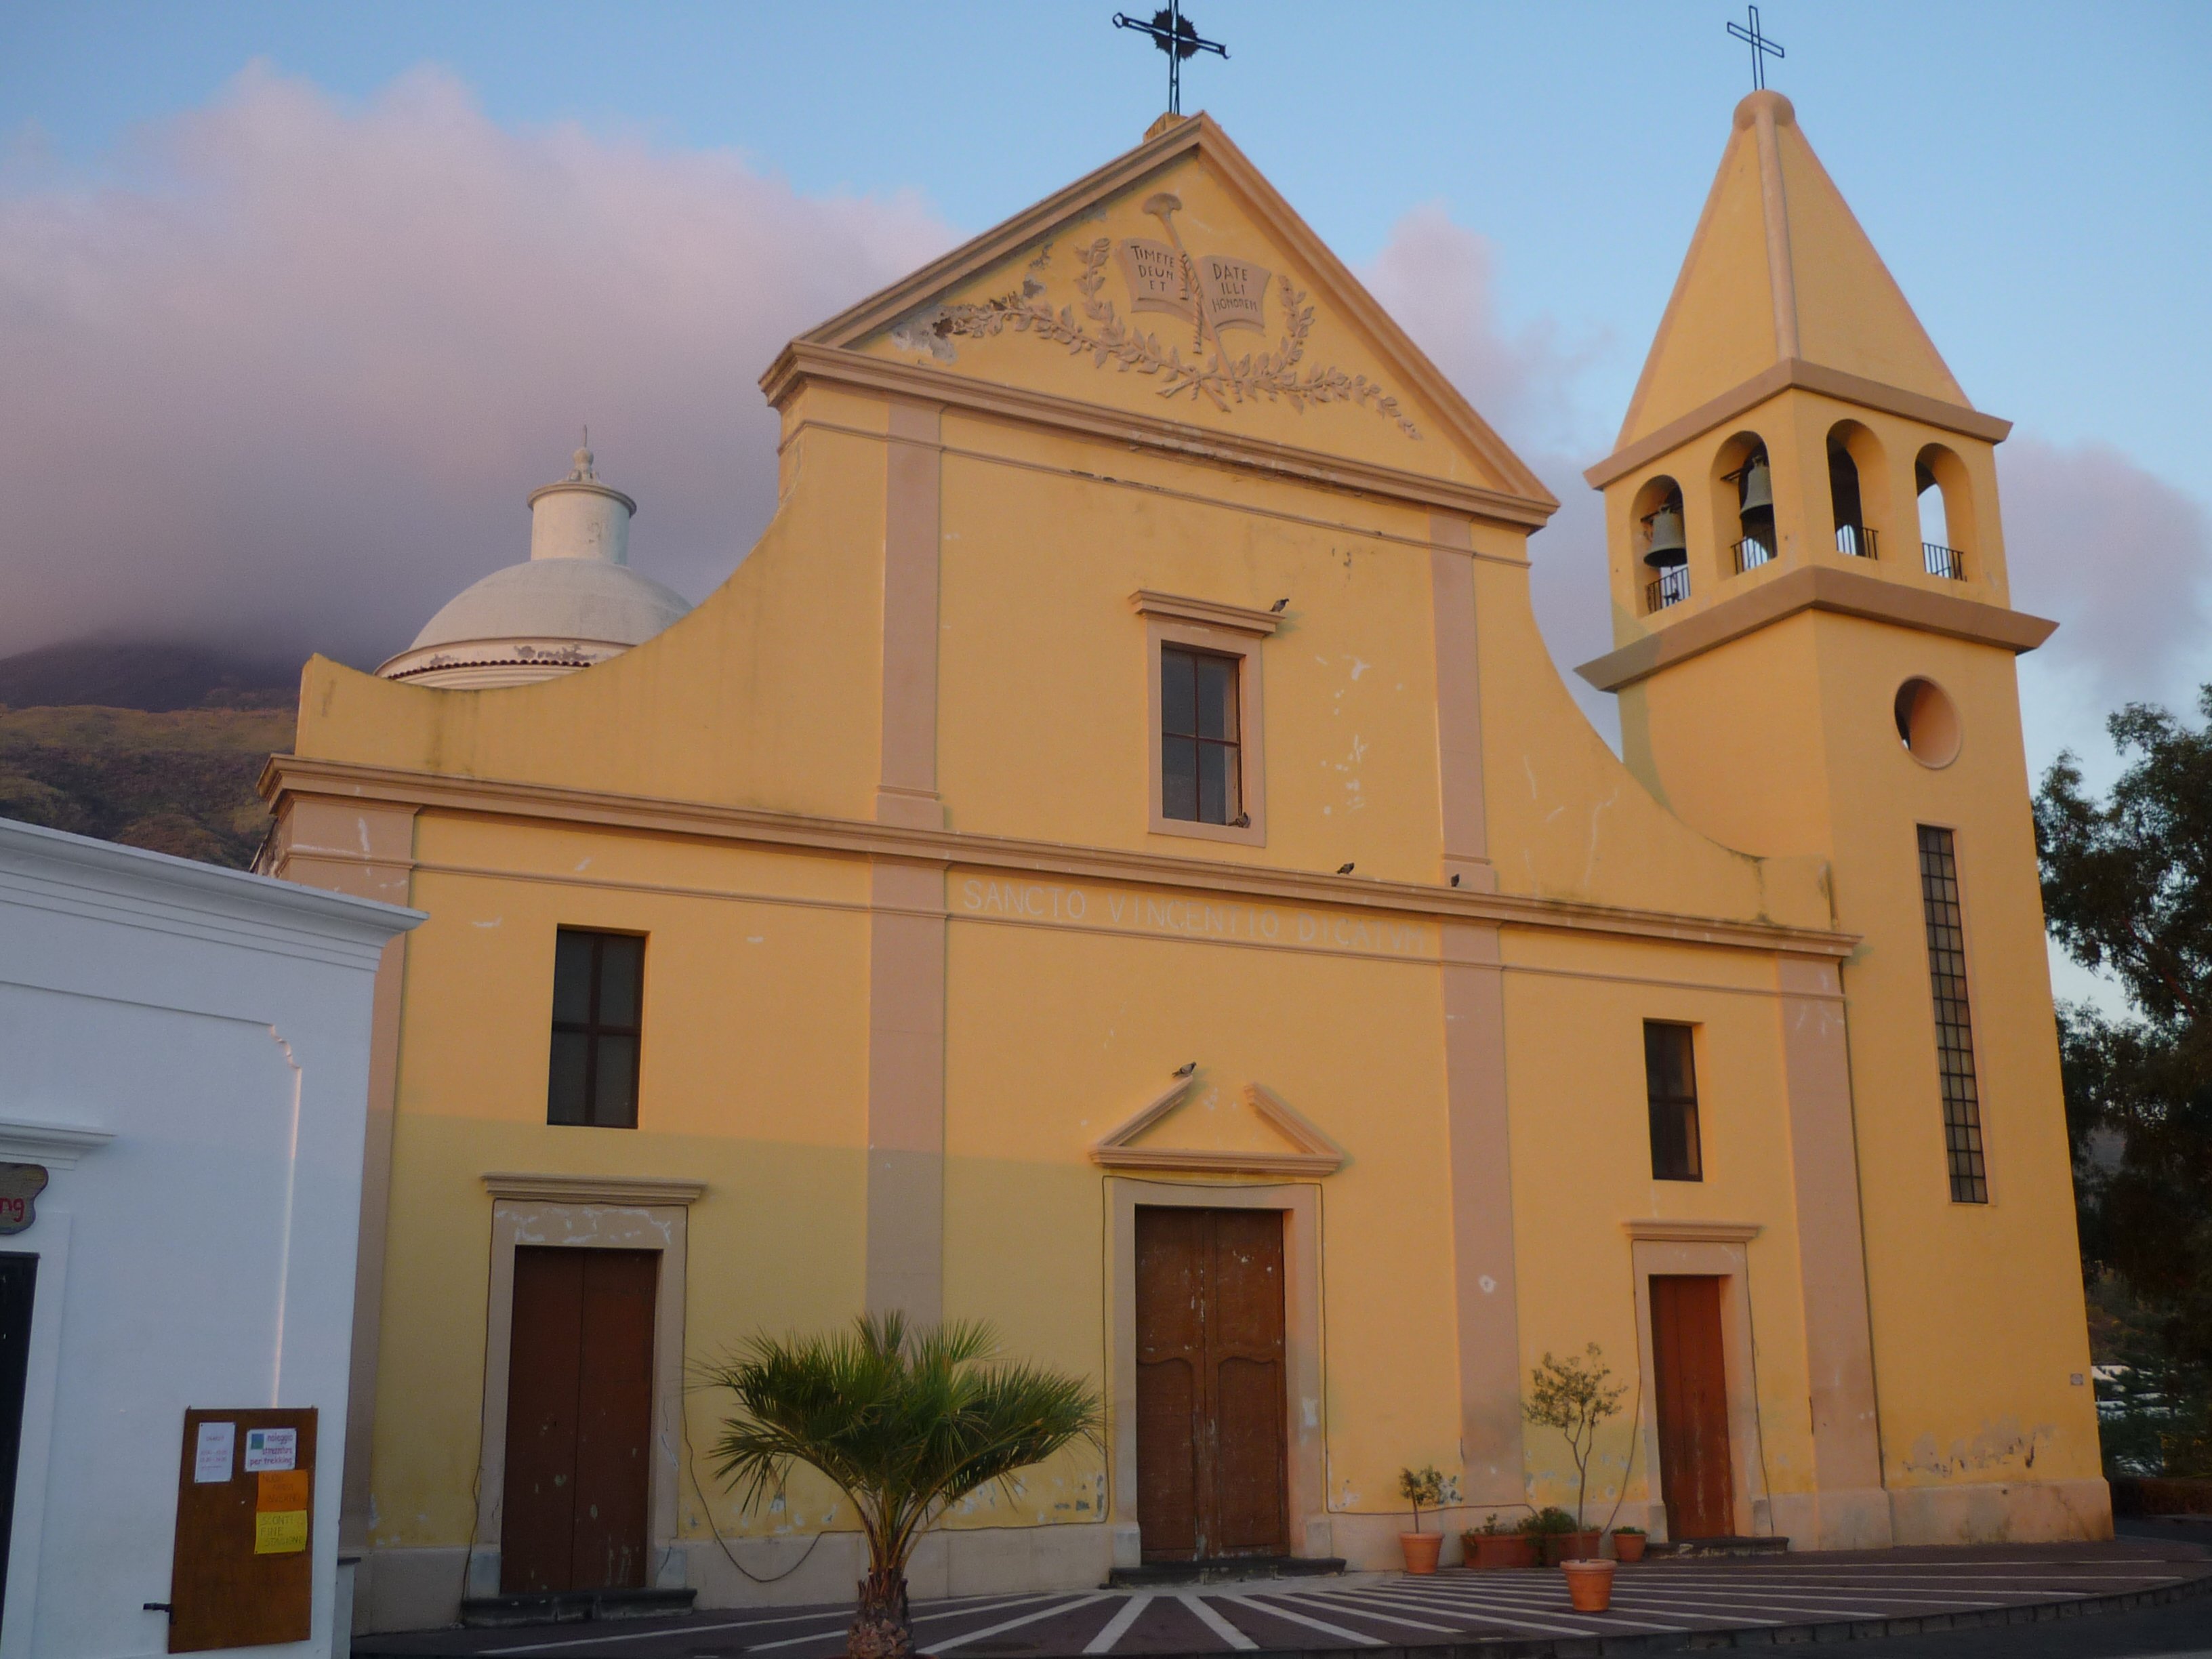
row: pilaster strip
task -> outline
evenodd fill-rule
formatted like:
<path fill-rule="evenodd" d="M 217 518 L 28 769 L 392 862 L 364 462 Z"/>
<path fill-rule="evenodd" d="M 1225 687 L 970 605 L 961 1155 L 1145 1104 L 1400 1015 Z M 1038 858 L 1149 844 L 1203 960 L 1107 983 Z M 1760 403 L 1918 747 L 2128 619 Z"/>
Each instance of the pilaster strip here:
<path fill-rule="evenodd" d="M 944 826 L 936 771 L 941 478 L 940 410 L 937 406 L 894 400 L 889 404 L 890 442 L 886 446 L 881 665 L 880 770 L 876 809 L 878 820 L 926 828 Z"/>
<path fill-rule="evenodd" d="M 1505 1062 L 1505 1029 L 1499 929 L 1494 926 L 1447 923 L 1443 928 L 1442 981 L 1462 1456 L 1467 1480 L 1464 1499 L 1473 1506 L 1525 1502 L 1520 1394 L 1517 1300 Z"/>
<path fill-rule="evenodd" d="M 1816 1490 L 1822 1493 L 1880 1488 L 1882 1479 L 1846 1023 L 1837 963 L 1816 958 L 1783 953 L 1777 959 L 1798 1249 L 1805 1322 Z"/>
<path fill-rule="evenodd" d="M 1434 513 L 1430 516 L 1431 582 L 1443 879 L 1474 890 L 1496 891 L 1498 878 L 1487 854 L 1478 616 L 1476 612 L 1471 528 L 1465 518 Z"/>
<path fill-rule="evenodd" d="M 946 957 L 945 866 L 904 860 L 878 858 L 872 865 L 868 1049 L 866 1231 L 865 1304 L 870 1312 L 900 1311 L 916 1322 L 933 1322 L 942 1317 Z"/>
<path fill-rule="evenodd" d="M 410 935 L 403 933 L 385 945 L 373 984 L 370 1047 L 352 1334 L 339 1524 L 340 1547 L 358 1551 L 370 1547 L 374 1509 L 371 1475 L 378 1395 L 377 1385 L 405 969 Z M 279 799 L 279 821 L 266 854 L 267 872 L 299 884 L 402 905 L 411 905 L 416 805 L 403 802 L 293 793 Z"/>
<path fill-rule="evenodd" d="M 1785 187 L 1782 173 L 1774 107 L 1771 100 L 1759 98 L 1753 115 L 1778 356 L 1788 361 L 1799 356 L 1798 322 Z"/>

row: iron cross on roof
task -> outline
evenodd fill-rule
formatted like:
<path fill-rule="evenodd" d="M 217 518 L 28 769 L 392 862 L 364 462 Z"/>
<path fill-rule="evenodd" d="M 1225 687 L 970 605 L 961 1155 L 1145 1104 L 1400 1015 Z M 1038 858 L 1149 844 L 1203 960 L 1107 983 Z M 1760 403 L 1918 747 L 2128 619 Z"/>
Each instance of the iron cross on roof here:
<path fill-rule="evenodd" d="M 1182 61 L 1205 50 L 1227 59 L 1225 45 L 1200 37 L 1193 22 L 1180 13 L 1180 0 L 1170 0 L 1170 3 L 1155 13 L 1149 22 L 1116 12 L 1112 20 L 1115 27 L 1145 32 L 1169 58 L 1169 112 L 1180 115 L 1180 71 Z"/>
<path fill-rule="evenodd" d="M 1759 9 L 1755 5 L 1748 5 L 1749 29 L 1730 20 L 1726 26 L 1729 33 L 1751 46 L 1754 86 L 1755 90 L 1765 89 L 1765 58 L 1770 55 L 1779 59 L 1786 56 L 1784 47 L 1761 33 Z"/>

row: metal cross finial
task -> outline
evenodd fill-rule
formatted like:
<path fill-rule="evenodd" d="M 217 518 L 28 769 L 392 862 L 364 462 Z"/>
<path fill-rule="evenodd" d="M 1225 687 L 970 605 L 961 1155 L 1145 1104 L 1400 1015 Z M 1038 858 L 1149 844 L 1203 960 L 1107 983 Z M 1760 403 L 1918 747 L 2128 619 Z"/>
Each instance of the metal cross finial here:
<path fill-rule="evenodd" d="M 1761 33 L 1758 7 L 1750 4 L 1747 8 L 1750 22 L 1749 29 L 1732 21 L 1726 25 L 1729 33 L 1751 46 L 1754 86 L 1755 90 L 1765 89 L 1765 58 L 1769 55 L 1780 59 L 1786 56 L 1784 47 Z"/>
<path fill-rule="evenodd" d="M 1225 45 L 1201 38 L 1192 21 L 1181 15 L 1180 0 L 1170 0 L 1170 4 L 1156 12 L 1149 22 L 1117 12 L 1111 20 L 1116 27 L 1133 29 L 1146 33 L 1169 58 L 1169 112 L 1180 115 L 1180 71 L 1182 61 L 1205 50 L 1227 59 Z"/>

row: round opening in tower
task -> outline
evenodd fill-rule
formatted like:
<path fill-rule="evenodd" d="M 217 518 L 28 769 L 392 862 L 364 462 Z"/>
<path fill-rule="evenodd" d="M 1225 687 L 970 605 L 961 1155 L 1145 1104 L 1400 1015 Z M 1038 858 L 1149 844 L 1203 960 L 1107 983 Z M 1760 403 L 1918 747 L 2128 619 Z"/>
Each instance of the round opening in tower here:
<path fill-rule="evenodd" d="M 1948 766 L 1957 757 L 1961 744 L 1961 724 L 1954 703 L 1941 688 L 1926 678 L 1912 678 L 1902 683 L 1896 694 L 1893 707 L 1895 726 L 1901 742 L 1916 760 L 1934 769 Z"/>

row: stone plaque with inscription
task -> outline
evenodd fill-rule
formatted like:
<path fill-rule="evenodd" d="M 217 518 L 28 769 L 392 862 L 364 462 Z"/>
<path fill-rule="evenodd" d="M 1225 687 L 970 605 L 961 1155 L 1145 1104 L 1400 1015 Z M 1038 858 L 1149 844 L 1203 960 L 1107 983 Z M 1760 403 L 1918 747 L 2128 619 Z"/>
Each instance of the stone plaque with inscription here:
<path fill-rule="evenodd" d="M 1133 312 L 1164 311 L 1189 321 L 1195 313 L 1179 251 L 1166 243 L 1143 238 L 1121 240 L 1115 250 L 1130 291 Z"/>
<path fill-rule="evenodd" d="M 46 1167 L 32 1164 L 0 1163 L 0 1237 L 22 1232 L 35 1221 L 35 1200 L 48 1184 L 49 1176 Z"/>
<path fill-rule="evenodd" d="M 1243 328 L 1264 331 L 1264 301 L 1270 277 L 1270 271 L 1245 258 L 1209 253 L 1196 259 L 1200 285 L 1207 304 L 1209 316 L 1217 330 Z"/>

